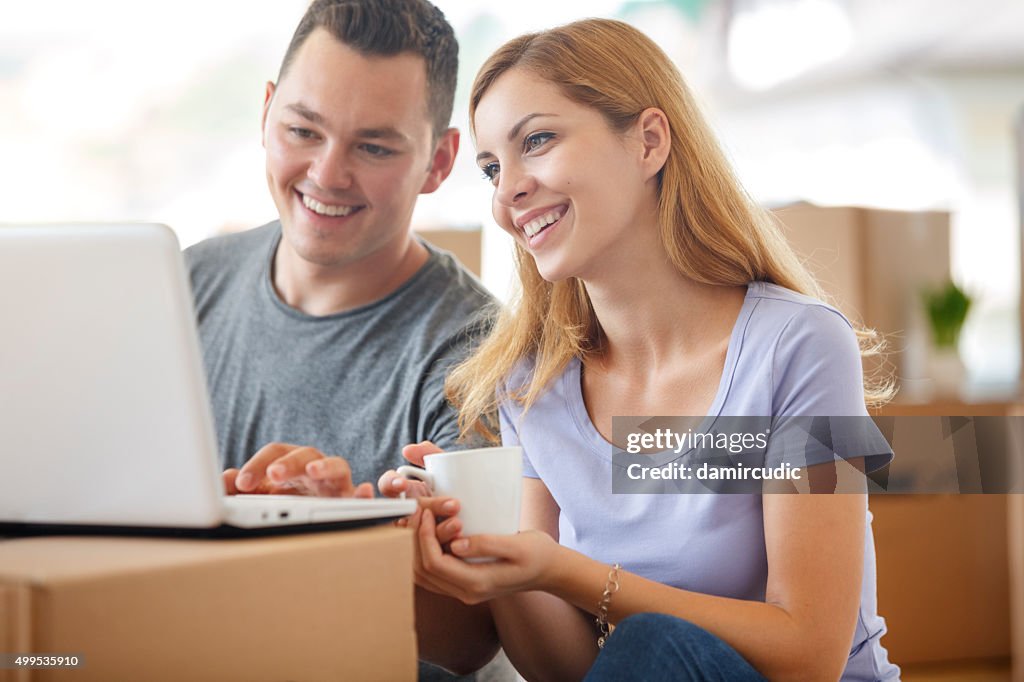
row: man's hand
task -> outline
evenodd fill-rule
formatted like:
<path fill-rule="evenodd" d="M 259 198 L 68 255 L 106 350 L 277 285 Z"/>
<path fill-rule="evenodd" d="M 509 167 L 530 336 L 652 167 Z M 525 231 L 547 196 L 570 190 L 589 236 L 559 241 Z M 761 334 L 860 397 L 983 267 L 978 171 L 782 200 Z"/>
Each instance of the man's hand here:
<path fill-rule="evenodd" d="M 290 494 L 329 497 L 357 497 L 370 498 L 374 496 L 372 484 L 367 482 L 357 486 L 353 484 L 350 466 L 345 459 L 335 456 L 327 456 L 314 448 L 282 443 L 271 443 L 259 450 L 240 470 L 232 468 L 223 472 L 223 482 L 227 494 Z"/>

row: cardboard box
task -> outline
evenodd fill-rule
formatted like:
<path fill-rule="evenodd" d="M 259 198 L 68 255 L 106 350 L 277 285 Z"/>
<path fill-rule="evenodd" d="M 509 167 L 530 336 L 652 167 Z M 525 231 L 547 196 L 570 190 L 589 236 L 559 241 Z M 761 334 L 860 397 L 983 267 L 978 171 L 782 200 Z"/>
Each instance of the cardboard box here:
<path fill-rule="evenodd" d="M 130 538 L 61 537 L 0 540 L 0 653 L 82 654 L 86 663 L 80 668 L 57 670 L 0 670 L 3 682 L 31 680 L 175 680 L 415 680 L 417 668 L 413 602 L 412 543 L 408 530 L 386 527 L 258 539 L 220 541 Z"/>
<path fill-rule="evenodd" d="M 481 228 L 469 229 L 446 229 L 425 228 L 416 230 L 417 234 L 435 246 L 451 252 L 464 266 L 479 278 L 481 274 L 482 246 L 482 232 Z"/>
<path fill-rule="evenodd" d="M 905 389 L 914 388 L 905 380 L 917 381 L 927 379 L 927 349 L 930 342 L 921 299 L 922 288 L 939 286 L 950 278 L 950 217 L 948 212 L 938 211 L 907 212 L 856 207 L 825 207 L 802 203 L 777 209 L 773 212 L 783 225 L 787 239 L 816 277 L 830 300 L 852 319 L 886 335 L 889 349 Z"/>
<path fill-rule="evenodd" d="M 1016 682 L 1024 682 L 1024 495 L 1007 495 L 1009 516 L 1008 520 L 1009 538 L 1011 607 L 1012 665 L 1012 679 Z"/>
<path fill-rule="evenodd" d="M 878 611 L 887 620 L 888 632 L 882 640 L 895 664 L 925 663 L 992 658 L 1005 659 L 1011 655 L 1010 617 L 1010 576 L 1008 546 L 1008 499 L 1020 496 L 994 495 L 898 495 L 870 497 L 876 551 Z"/>

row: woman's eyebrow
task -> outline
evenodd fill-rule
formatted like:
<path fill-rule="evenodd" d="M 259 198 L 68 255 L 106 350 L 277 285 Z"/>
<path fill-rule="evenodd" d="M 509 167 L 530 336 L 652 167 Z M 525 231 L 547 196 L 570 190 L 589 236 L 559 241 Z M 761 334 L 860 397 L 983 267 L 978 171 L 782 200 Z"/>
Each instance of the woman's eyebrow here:
<path fill-rule="evenodd" d="M 507 141 L 512 142 L 518 136 L 521 130 L 527 123 L 536 118 L 541 117 L 556 117 L 558 114 L 549 113 L 535 112 L 526 115 L 518 121 L 513 126 L 507 136 Z M 476 160 L 479 161 L 486 157 L 493 157 L 492 153 L 485 150 L 478 153 Z"/>
<path fill-rule="evenodd" d="M 530 121 L 538 117 L 553 116 L 557 116 L 556 114 L 535 112 L 527 115 L 520 119 L 511 129 L 507 137 L 508 141 L 513 141 L 519 134 L 522 128 Z"/>

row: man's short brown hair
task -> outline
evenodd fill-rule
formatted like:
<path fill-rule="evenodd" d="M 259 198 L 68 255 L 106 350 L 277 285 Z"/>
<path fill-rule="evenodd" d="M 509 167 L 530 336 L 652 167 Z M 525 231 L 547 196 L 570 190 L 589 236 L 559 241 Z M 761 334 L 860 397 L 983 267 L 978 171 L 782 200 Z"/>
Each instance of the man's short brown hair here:
<path fill-rule="evenodd" d="M 452 28 L 439 9 L 426 0 L 314 0 L 300 21 L 284 56 L 278 76 L 278 83 L 284 77 L 296 53 L 314 30 L 324 28 L 339 41 L 364 55 L 391 56 L 408 52 L 424 57 L 427 75 L 427 102 L 435 140 L 450 126 L 458 68 L 458 45 Z"/>

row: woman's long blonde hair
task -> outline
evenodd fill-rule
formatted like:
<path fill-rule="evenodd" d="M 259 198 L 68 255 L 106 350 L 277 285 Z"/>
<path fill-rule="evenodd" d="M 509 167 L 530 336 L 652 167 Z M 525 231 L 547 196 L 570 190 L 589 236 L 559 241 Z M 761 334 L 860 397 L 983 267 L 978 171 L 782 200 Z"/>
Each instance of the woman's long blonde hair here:
<path fill-rule="evenodd" d="M 660 236 L 667 256 L 681 274 L 703 284 L 736 286 L 764 280 L 822 300 L 823 292 L 789 246 L 771 214 L 757 206 L 740 186 L 682 77 L 664 52 L 642 32 L 621 21 L 589 18 L 546 31 L 521 36 L 504 44 L 482 66 L 471 89 L 470 106 L 471 123 L 482 97 L 501 75 L 516 67 L 557 85 L 568 99 L 601 112 L 612 129 L 624 134 L 646 108 L 657 107 L 665 113 L 670 126 L 671 150 L 659 177 Z M 573 358 L 588 359 L 601 351 L 602 331 L 582 281 L 575 278 L 550 283 L 542 278 L 531 255 L 516 243 L 515 258 L 521 285 L 517 298 L 495 319 L 493 331 L 472 356 L 452 371 L 447 380 L 448 399 L 459 409 L 462 433 L 473 431 L 497 441 L 496 410 L 501 400 L 515 399 L 528 408 Z M 891 381 L 865 380 L 865 400 L 869 404 L 884 403 L 894 392 Z M 530 355 L 535 359 L 532 373 L 524 385 L 506 388 L 505 383 L 515 366 Z M 862 355 L 878 354 L 881 344 L 874 330 L 859 329 Z"/>

